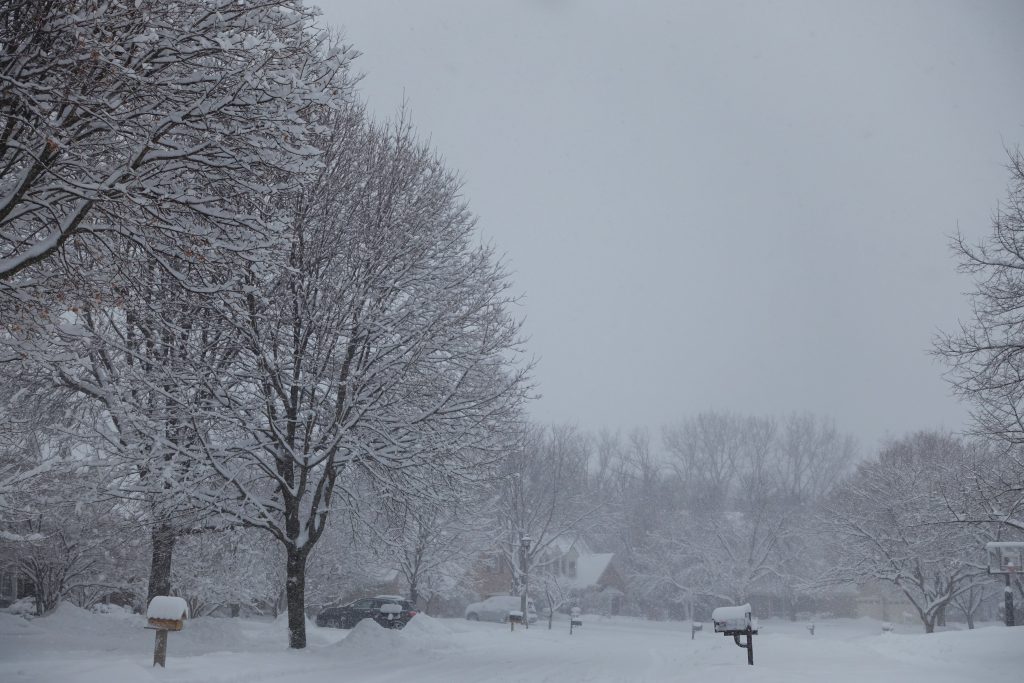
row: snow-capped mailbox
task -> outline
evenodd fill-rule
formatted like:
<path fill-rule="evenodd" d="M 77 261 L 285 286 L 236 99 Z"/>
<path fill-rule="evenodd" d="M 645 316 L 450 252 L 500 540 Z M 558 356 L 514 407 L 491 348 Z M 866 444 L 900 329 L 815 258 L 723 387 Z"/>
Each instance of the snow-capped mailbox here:
<path fill-rule="evenodd" d="M 178 631 L 182 629 L 184 620 L 188 618 L 189 612 L 186 601 L 182 597 L 166 596 L 155 596 L 150 602 L 147 611 L 147 628 L 156 630 L 153 665 L 165 666 L 167 646 L 167 635 L 169 631 Z"/>
<path fill-rule="evenodd" d="M 570 636 L 573 632 L 574 627 L 581 627 L 583 623 L 581 615 L 581 610 L 577 607 L 573 607 L 570 612 Z"/>
<path fill-rule="evenodd" d="M 748 629 L 752 628 L 752 610 L 749 604 L 738 606 L 730 606 L 717 608 L 713 611 L 712 616 L 715 632 L 723 633 L 727 635 L 731 635 L 735 632 L 746 633 Z"/>
<path fill-rule="evenodd" d="M 988 570 L 990 574 L 1008 574 L 1024 572 L 1024 542 L 1004 542 L 986 542 L 986 550 L 988 554 Z"/>
<path fill-rule="evenodd" d="M 517 623 L 522 624 L 523 622 L 523 612 L 519 610 L 511 610 L 508 614 L 507 620 L 509 623 L 511 628 L 514 632 L 514 627 Z"/>
<path fill-rule="evenodd" d="M 1018 541 L 1003 541 L 1001 542 L 990 542 L 985 545 L 988 556 L 988 572 L 993 575 L 1003 575 L 1005 581 L 1003 610 L 1006 626 L 1015 626 L 1015 615 L 1013 583 L 1013 577 L 1024 570 L 1024 542 Z"/>
<path fill-rule="evenodd" d="M 750 603 L 742 605 L 716 608 L 712 613 L 712 619 L 715 631 L 727 636 L 733 636 L 736 645 L 747 650 L 748 665 L 753 665 L 753 636 L 758 634 L 756 621 L 753 617 Z M 742 635 L 746 636 L 746 642 L 739 641 Z"/>
<path fill-rule="evenodd" d="M 182 597 L 166 596 L 155 596 L 151 601 L 147 610 L 147 619 L 150 628 L 172 631 L 178 631 L 182 629 L 184 620 L 188 618 L 188 607 L 186 602 Z"/>
<path fill-rule="evenodd" d="M 384 603 L 379 608 L 381 619 L 381 625 L 388 627 L 394 627 L 395 621 L 400 616 L 403 611 L 403 609 L 401 605 L 394 603 Z"/>

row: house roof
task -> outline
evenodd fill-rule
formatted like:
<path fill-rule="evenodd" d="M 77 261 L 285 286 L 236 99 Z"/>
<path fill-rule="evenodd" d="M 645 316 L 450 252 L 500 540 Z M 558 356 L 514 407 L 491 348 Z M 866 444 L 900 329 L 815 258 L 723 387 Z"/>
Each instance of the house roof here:
<path fill-rule="evenodd" d="M 572 580 L 572 585 L 577 588 L 584 588 L 596 585 L 608 567 L 615 553 L 588 553 L 579 555 L 576 562 L 576 575 Z"/>
<path fill-rule="evenodd" d="M 570 536 L 559 536 L 550 543 L 550 549 L 563 555 L 567 553 L 574 548 L 581 555 L 590 553 L 589 545 L 581 538 Z"/>

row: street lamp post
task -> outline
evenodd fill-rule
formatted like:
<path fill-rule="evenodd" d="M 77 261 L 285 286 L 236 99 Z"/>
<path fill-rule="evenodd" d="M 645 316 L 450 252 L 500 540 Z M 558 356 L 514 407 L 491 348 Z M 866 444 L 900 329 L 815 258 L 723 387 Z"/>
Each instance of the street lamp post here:
<path fill-rule="evenodd" d="M 521 612 L 523 616 L 523 622 L 526 628 L 529 628 L 529 623 L 527 607 L 528 595 L 528 572 L 527 557 L 532 541 L 531 537 L 525 534 L 521 534 L 520 541 L 520 571 L 523 577 L 521 589 Z"/>

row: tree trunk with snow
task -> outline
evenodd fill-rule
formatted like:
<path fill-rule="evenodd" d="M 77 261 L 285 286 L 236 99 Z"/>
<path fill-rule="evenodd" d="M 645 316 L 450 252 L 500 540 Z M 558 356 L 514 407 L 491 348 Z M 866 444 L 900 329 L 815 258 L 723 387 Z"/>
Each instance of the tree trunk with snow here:
<path fill-rule="evenodd" d="M 287 550 L 287 564 L 286 583 L 289 641 L 289 647 L 299 649 L 306 647 L 305 613 L 305 590 L 307 551 L 290 546 Z"/>
<path fill-rule="evenodd" d="M 171 595 L 171 578 L 173 551 L 176 541 L 174 528 L 165 522 L 156 522 L 151 528 L 151 564 L 147 598 L 147 606 L 154 596 Z"/>

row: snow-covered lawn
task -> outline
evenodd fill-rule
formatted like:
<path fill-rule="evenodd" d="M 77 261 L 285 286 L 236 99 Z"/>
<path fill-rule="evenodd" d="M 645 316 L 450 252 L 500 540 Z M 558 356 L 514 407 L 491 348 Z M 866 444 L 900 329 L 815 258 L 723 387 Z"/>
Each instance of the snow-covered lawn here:
<path fill-rule="evenodd" d="M 956 683 L 1024 680 L 1024 628 L 1009 629 L 996 626 L 924 636 L 914 625 L 899 626 L 896 633 L 881 635 L 879 622 L 867 620 L 819 620 L 813 638 L 802 623 L 762 621 L 763 635 L 755 638 L 755 667 L 745 665 L 745 652 L 727 638 L 705 631 L 691 641 L 687 624 L 591 618 L 571 637 L 563 620 L 551 632 L 542 624 L 512 633 L 503 625 L 416 617 L 403 632 L 392 632 L 366 621 L 350 631 L 309 627 L 310 648 L 302 652 L 287 651 L 283 622 L 206 618 L 189 621 L 181 633 L 171 633 L 166 671 L 151 668 L 153 631 L 144 630 L 142 617 L 125 614 L 96 615 L 64 604 L 54 615 L 30 621 L 0 612 L 0 681 L 77 681 L 111 683 L 122 681 L 192 681 L 208 683 L 275 681 L 303 683 L 325 681 L 394 682 L 507 681 L 551 682 L 596 681 L 646 681 L 795 683 L 898 682 Z"/>

